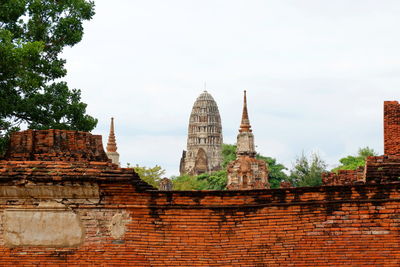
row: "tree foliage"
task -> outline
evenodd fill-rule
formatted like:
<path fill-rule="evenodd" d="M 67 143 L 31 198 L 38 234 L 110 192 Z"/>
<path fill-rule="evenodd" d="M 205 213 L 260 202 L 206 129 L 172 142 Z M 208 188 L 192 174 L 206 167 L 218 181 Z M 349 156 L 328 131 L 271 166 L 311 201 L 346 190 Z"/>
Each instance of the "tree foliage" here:
<path fill-rule="evenodd" d="M 172 177 L 173 189 L 176 190 L 225 190 L 227 182 L 227 174 L 225 170 L 220 170 L 222 171 L 218 171 L 210 173 L 206 173 L 196 176 L 192 176 L 187 174 L 179 176 Z"/>
<path fill-rule="evenodd" d="M 283 171 L 288 169 L 282 164 L 278 163 L 277 163 L 275 158 L 262 156 L 262 155 L 257 154 L 257 159 L 259 159 L 263 160 L 268 164 L 269 176 L 269 182 L 271 186 L 271 188 L 279 188 L 280 186 L 281 181 L 287 180 L 288 178 L 287 174 Z"/>
<path fill-rule="evenodd" d="M 173 190 L 204 190 L 205 186 L 207 188 L 206 181 L 199 180 L 196 176 L 184 175 L 180 175 L 182 176 L 171 177 L 171 178 L 173 185 Z"/>
<path fill-rule="evenodd" d="M 172 177 L 173 189 L 176 190 L 225 190 L 227 182 L 227 175 L 226 170 L 223 170 L 210 173 L 206 173 L 196 176 L 187 175 L 187 174 L 175 177 Z"/>
<path fill-rule="evenodd" d="M 214 172 L 207 174 L 209 173 L 200 174 L 202 175 L 197 176 L 197 180 L 206 182 L 203 184 L 201 183 L 200 185 L 204 185 L 198 190 L 223 190 L 226 188 L 227 182 L 227 171 L 225 170 L 221 170 L 219 171 Z"/>
<path fill-rule="evenodd" d="M 229 163 L 230 162 L 236 159 L 236 145 L 226 144 L 222 144 L 222 152 L 223 160 L 221 166 L 222 164 L 222 168 L 226 168 Z"/>
<path fill-rule="evenodd" d="M 49 0 L 5 0 L 0 2 L 0 139 L 0 154 L 4 149 L 5 139 L 11 131 L 18 130 L 22 123 L 29 128 L 43 129 L 50 128 L 90 131 L 96 126 L 97 120 L 86 114 L 86 104 L 82 103 L 80 97 L 81 92 L 77 89 L 69 89 L 66 83 L 58 80 L 66 75 L 65 60 L 59 57 L 65 46 L 73 46 L 82 40 L 83 32 L 83 21 L 91 19 L 94 14 L 94 5 L 92 1 L 80 0 L 57 1 Z"/>
<path fill-rule="evenodd" d="M 153 186 L 157 188 L 159 187 L 160 180 L 162 179 L 165 174 L 165 170 L 161 167 L 157 165 L 154 167 L 149 168 L 145 167 L 142 167 L 136 164 L 133 168 L 142 180 Z"/>
<path fill-rule="evenodd" d="M 372 149 L 367 146 L 363 148 L 359 148 L 357 155 L 354 156 L 350 155 L 346 157 L 340 159 L 339 161 L 341 165 L 331 170 L 334 172 L 336 172 L 339 170 L 354 170 L 358 168 L 359 166 L 363 166 L 365 165 L 365 161 L 368 156 L 377 156 L 377 153 Z"/>
<path fill-rule="evenodd" d="M 327 165 L 321 158 L 317 153 L 312 153 L 309 160 L 303 152 L 302 155 L 297 158 L 295 163 L 290 171 L 289 181 L 295 186 L 303 187 L 306 186 L 318 186 L 322 184 L 322 173 L 326 171 Z"/>

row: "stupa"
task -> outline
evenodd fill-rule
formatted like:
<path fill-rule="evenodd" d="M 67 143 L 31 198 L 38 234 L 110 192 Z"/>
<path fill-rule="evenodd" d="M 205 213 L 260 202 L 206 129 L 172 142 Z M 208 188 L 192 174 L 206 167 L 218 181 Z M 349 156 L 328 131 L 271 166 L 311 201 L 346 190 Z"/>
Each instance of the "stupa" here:
<path fill-rule="evenodd" d="M 241 123 L 238 136 L 237 137 L 237 149 L 236 153 L 237 155 L 236 160 L 229 163 L 227 167 L 228 177 L 227 189 L 233 190 L 254 189 L 264 189 L 270 187 L 268 180 L 268 167 L 265 161 L 256 159 L 256 154 L 254 142 L 254 136 L 251 127 L 248 114 L 247 105 L 246 91 L 244 91 L 244 102 Z"/>

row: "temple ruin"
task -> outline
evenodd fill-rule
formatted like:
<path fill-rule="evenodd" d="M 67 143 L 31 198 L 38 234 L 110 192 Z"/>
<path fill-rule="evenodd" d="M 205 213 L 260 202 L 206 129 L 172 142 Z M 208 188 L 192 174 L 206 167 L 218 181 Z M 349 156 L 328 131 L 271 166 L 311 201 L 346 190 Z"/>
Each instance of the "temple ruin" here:
<path fill-rule="evenodd" d="M 185 174 L 196 175 L 203 173 L 208 173 L 214 171 L 220 170 L 222 161 L 221 148 L 223 142 L 221 120 L 217 104 L 211 95 L 205 90 L 196 100 L 193 106 L 189 121 L 187 143 L 187 150 L 183 151 L 180 163 L 180 171 L 181 175 Z"/>

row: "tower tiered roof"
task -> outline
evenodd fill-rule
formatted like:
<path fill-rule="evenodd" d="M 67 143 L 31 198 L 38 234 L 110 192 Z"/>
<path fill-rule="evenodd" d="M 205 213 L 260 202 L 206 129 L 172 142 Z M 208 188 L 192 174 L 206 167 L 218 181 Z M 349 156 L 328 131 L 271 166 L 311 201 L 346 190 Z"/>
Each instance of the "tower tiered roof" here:
<path fill-rule="evenodd" d="M 239 132 L 252 132 L 250 123 L 248 115 L 247 105 L 247 101 L 246 90 L 244 90 L 244 101 L 243 105 L 242 118 Z"/>
<path fill-rule="evenodd" d="M 117 152 L 117 148 L 115 135 L 114 124 L 114 118 L 111 118 L 110 130 L 107 144 L 106 148 L 107 152 L 106 153 L 109 159 L 111 159 L 112 163 L 119 165 L 120 165 L 119 158 L 119 153 Z"/>
<path fill-rule="evenodd" d="M 108 139 L 107 148 L 106 146 L 107 152 L 117 152 L 117 148 L 115 135 L 114 128 L 114 119 L 112 116 L 111 121 L 110 130 Z"/>

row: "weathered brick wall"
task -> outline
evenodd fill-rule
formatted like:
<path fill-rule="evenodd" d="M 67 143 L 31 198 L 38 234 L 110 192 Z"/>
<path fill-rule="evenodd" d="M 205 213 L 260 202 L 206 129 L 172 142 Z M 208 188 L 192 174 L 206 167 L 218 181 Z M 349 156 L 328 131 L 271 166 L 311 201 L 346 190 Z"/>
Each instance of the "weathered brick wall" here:
<path fill-rule="evenodd" d="M 324 186 L 343 185 L 347 185 L 363 183 L 365 182 L 365 176 L 364 167 L 359 167 L 358 169 L 354 170 L 339 170 L 336 174 L 335 172 L 323 173 L 322 176 L 322 182 Z"/>
<path fill-rule="evenodd" d="M 385 101 L 384 104 L 384 155 L 396 155 L 400 156 L 400 104 L 396 101 Z"/>
<path fill-rule="evenodd" d="M 322 174 L 322 181 L 324 186 L 345 185 L 368 183 L 387 183 L 400 182 L 400 156 L 394 156 L 385 155 L 381 156 L 371 156 L 366 159 L 365 167 L 360 167 L 356 170 L 339 170 L 336 174 L 335 172 L 325 173 Z"/>
<path fill-rule="evenodd" d="M 0 239 L 0 265 L 31 266 L 89 266 L 93 265 L 108 266 L 114 265 L 127 266 L 328 266 L 400 266 L 400 244 L 399 240 L 400 220 L 400 184 L 344 186 L 313 188 L 298 188 L 250 191 L 180 192 L 136 192 L 135 186 L 128 183 L 115 183 L 109 182 L 99 184 L 100 196 L 97 202 L 93 199 L 65 199 L 61 201 L 66 208 L 78 214 L 85 232 L 82 244 L 75 247 L 9 247 Z M 17 209 L 21 204 L 26 209 L 37 209 L 38 203 L 49 201 L 44 198 L 9 200 L 1 199 L 1 209 Z"/>
<path fill-rule="evenodd" d="M 366 161 L 366 169 L 365 176 L 366 182 L 371 183 L 383 183 L 400 182 L 400 156 L 393 156 L 383 155 L 385 156 L 368 157 Z"/>
<path fill-rule="evenodd" d="M 14 133 L 11 138 L 9 148 L 5 156 L 8 160 L 27 161 L 35 161 L 39 160 L 46 161 L 108 161 L 108 157 L 104 151 L 102 143 L 102 137 L 99 135 L 95 135 L 85 132 L 49 129 L 51 130 L 30 130 Z"/>

